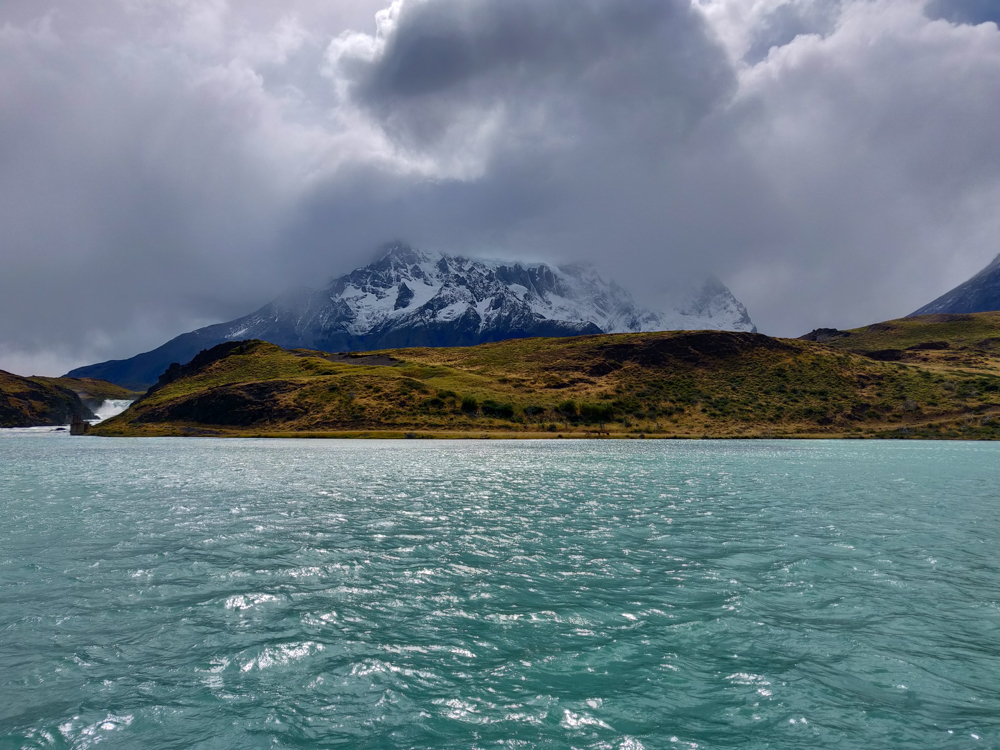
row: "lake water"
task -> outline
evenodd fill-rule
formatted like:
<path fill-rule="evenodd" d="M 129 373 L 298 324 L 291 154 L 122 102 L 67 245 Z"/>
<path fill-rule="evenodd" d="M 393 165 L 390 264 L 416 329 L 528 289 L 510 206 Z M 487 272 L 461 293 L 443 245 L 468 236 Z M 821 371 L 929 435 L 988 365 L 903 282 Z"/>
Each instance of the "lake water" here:
<path fill-rule="evenodd" d="M 0 748 L 573 748 L 1000 748 L 1000 444 L 952 442 L 298 441 L 72 438 L 23 432 L 0 436 Z"/>

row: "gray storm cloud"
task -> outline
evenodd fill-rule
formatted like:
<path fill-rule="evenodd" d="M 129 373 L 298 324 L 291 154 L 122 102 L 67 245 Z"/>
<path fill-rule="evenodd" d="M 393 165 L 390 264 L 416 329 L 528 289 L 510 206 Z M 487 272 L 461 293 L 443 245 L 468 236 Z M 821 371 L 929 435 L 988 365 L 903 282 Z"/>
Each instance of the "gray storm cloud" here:
<path fill-rule="evenodd" d="M 0 369 L 58 374 L 76 364 L 131 355 L 197 325 L 245 314 L 294 283 L 314 284 L 366 261 L 378 243 L 397 236 L 439 250 L 560 261 L 591 260 L 653 303 L 693 277 L 712 271 L 728 282 L 764 333 L 793 336 L 820 325 L 853 326 L 906 314 L 972 273 L 1000 252 L 1000 141 L 1000 36 L 995 5 L 978 0 L 766 0 L 423 0 L 329 3 L 307 0 L 283 4 L 213 0 L 129 0 L 38 5 L 14 0 L 0 7 Z"/>

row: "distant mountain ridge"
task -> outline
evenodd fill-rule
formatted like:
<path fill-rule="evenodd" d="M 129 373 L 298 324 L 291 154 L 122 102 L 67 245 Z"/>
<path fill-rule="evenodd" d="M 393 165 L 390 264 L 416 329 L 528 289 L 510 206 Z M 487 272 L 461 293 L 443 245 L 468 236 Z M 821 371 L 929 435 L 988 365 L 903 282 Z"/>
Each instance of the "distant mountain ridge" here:
<path fill-rule="evenodd" d="M 989 265 L 972 277 L 945 294 L 910 314 L 908 317 L 932 314 L 965 314 L 1000 310 L 1000 254 Z"/>
<path fill-rule="evenodd" d="M 260 339 L 288 349 L 303 348 L 334 352 L 429 346 L 467 346 L 516 338 L 672 330 L 706 330 L 757 331 L 743 305 L 717 279 L 711 279 L 680 308 L 664 313 L 639 307 L 628 292 L 614 282 L 605 282 L 594 268 L 581 264 L 553 267 L 546 264 L 472 259 L 415 249 L 401 242 L 387 245 L 377 261 L 332 280 L 323 290 L 294 289 L 247 316 L 180 335 L 157 349 L 126 360 L 116 360 L 75 369 L 68 376 L 100 378 L 134 388 L 149 386 L 174 362 L 184 364 L 200 351 L 231 340 Z"/>

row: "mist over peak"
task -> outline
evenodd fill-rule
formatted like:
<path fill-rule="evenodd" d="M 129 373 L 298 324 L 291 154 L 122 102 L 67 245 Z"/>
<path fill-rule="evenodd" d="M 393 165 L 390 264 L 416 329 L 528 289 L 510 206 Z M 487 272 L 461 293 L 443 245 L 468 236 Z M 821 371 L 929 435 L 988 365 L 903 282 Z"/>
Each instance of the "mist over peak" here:
<path fill-rule="evenodd" d="M 320 290 L 296 286 L 249 315 L 182 334 L 155 349 L 124 360 L 114 360 L 71 370 L 70 376 L 105 379 L 137 390 L 150 386 L 173 363 L 184 364 L 201 351 L 228 342 L 259 339 L 290 349 L 312 349 L 330 352 L 363 351 L 405 347 L 456 347 L 521 338 L 688 329 L 756 331 L 746 309 L 721 282 L 711 280 L 699 289 L 690 289 L 683 305 L 656 309 L 642 308 L 624 287 L 604 280 L 592 266 L 581 264 L 560 267 L 509 260 L 486 260 L 421 250 L 400 242 L 384 245 L 375 261 L 337 277 Z"/>

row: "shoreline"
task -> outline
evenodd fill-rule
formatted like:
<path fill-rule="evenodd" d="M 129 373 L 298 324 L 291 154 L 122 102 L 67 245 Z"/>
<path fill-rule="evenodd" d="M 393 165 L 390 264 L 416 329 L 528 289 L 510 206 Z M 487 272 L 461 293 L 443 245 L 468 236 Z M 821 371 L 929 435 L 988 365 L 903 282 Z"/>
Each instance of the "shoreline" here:
<path fill-rule="evenodd" d="M 141 433 L 103 434 L 88 433 L 85 437 L 126 438 L 159 438 L 163 437 L 244 439 L 377 440 L 522 440 L 548 441 L 569 440 L 669 440 L 680 441 L 725 440 L 729 441 L 748 440 L 943 440 L 974 442 L 996 442 L 998 438 L 992 435 L 929 434 L 901 433 L 898 429 L 860 434 L 829 434 L 810 432 L 791 434 L 686 434 L 659 432 L 614 433 L 610 434 L 581 431 L 541 432 L 489 430 L 479 431 L 394 430 L 375 429 L 316 431 L 261 431 L 245 432 L 225 431 L 199 427 L 179 427 L 174 429 L 152 430 Z"/>

